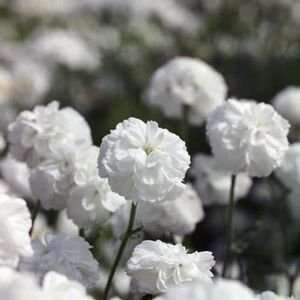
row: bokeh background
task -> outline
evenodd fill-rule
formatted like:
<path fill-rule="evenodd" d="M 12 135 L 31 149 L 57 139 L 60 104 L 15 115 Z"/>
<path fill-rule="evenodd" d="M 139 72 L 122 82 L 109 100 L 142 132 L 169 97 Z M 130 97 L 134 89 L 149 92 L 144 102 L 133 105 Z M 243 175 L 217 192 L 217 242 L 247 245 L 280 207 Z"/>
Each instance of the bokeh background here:
<path fill-rule="evenodd" d="M 224 76 L 229 88 L 229 96 L 253 99 L 259 101 L 270 102 L 274 95 L 287 86 L 300 85 L 300 2 L 296 0 L 54 0 L 0 0 L 0 130 L 5 138 L 6 127 L 18 112 L 54 100 L 60 101 L 62 106 L 72 106 L 83 114 L 91 126 L 95 143 L 99 145 L 103 136 L 119 122 L 131 116 L 147 120 L 151 119 L 159 122 L 160 126 L 182 135 L 182 121 L 165 118 L 158 109 L 148 106 L 145 100 L 145 93 L 153 72 L 172 58 L 179 56 L 199 58 L 210 64 Z M 298 264 L 300 249 L 300 208 L 299 219 L 292 217 L 284 199 L 287 191 L 272 177 L 267 180 L 256 180 L 247 197 L 239 202 L 235 219 L 238 239 L 236 250 L 238 275 L 252 287 L 263 290 L 267 287 L 277 289 L 285 285 L 285 279 L 294 280 L 294 271 Z M 196 231 L 184 241 L 193 249 L 213 251 L 218 259 L 223 259 L 224 207 L 205 207 L 206 219 L 198 225 Z M 190 154 L 210 153 L 205 134 L 205 127 L 190 126 L 184 135 Z M 193 177 L 189 174 L 186 179 L 193 182 Z"/>

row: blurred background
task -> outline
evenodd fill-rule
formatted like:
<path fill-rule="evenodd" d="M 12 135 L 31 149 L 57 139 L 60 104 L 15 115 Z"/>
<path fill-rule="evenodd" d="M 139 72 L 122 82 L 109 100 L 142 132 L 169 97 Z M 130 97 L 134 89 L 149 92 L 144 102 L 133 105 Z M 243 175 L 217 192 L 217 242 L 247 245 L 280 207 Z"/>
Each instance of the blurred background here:
<path fill-rule="evenodd" d="M 300 1 L 294 0 L 77 0 L 0 0 L 0 131 L 5 149 L 5 134 L 7 126 L 20 111 L 54 100 L 59 100 L 62 106 L 72 106 L 83 114 L 91 126 L 95 144 L 99 145 L 103 136 L 119 122 L 131 116 L 158 121 L 161 126 L 179 134 L 185 139 L 191 155 L 211 152 L 206 140 L 204 126 L 189 126 L 183 135 L 181 121 L 167 118 L 157 109 L 146 104 L 145 95 L 152 75 L 161 66 L 176 56 L 185 56 L 199 58 L 211 65 L 223 75 L 229 88 L 228 96 L 254 99 L 258 101 L 270 102 L 275 95 L 287 86 L 300 85 Z M 285 190 L 272 176 L 269 180 L 255 180 L 248 194 L 239 202 L 235 221 L 238 239 L 236 245 L 237 275 L 256 289 L 285 288 L 287 280 L 293 281 L 298 265 L 300 245 L 300 206 L 293 207 L 293 215 L 284 204 Z M 205 206 L 206 216 L 191 236 L 187 237 L 185 242 L 193 249 L 213 251 L 218 259 L 222 257 L 224 208 L 219 205 Z M 189 173 L 187 180 L 192 182 L 196 179 Z"/>

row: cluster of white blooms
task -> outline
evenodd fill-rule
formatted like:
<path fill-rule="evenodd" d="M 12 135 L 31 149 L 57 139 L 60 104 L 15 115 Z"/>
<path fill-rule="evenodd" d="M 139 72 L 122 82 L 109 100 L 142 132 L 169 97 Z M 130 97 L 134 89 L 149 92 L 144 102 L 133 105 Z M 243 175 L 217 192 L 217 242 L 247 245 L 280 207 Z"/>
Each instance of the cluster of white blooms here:
<path fill-rule="evenodd" d="M 185 144 L 178 136 L 170 132 L 166 129 L 161 129 L 156 122 L 150 121 L 146 123 L 138 119 L 130 118 L 118 124 L 116 128 L 108 135 L 103 138 L 100 148 L 99 162 L 98 163 L 100 176 L 108 179 L 110 185 L 113 191 L 123 196 L 127 199 L 135 202 L 142 201 L 156 202 L 174 198 L 184 187 L 183 180 L 190 163 L 190 158 L 187 152 Z"/>
<path fill-rule="evenodd" d="M 225 99 L 227 91 L 227 86 L 222 76 L 211 67 L 201 60 L 183 57 L 179 57 L 172 60 L 157 70 L 154 74 L 147 92 L 147 100 L 151 105 L 158 106 L 166 116 L 178 118 L 183 116 L 185 106 L 189 107 L 188 117 L 190 122 L 196 125 L 200 125 L 206 120 L 208 116 L 215 108 L 223 103 Z"/>
<path fill-rule="evenodd" d="M 21 113 L 13 123 L 11 123 L 8 129 L 8 138 L 10 145 L 10 152 L 19 160 L 24 161 L 32 168 L 52 155 L 53 149 L 57 145 L 62 143 L 67 144 L 76 145 L 78 148 L 90 145 L 92 144 L 90 129 L 85 120 L 74 110 L 70 108 L 59 109 L 59 105 L 58 102 L 53 102 L 46 106 L 36 106 L 33 111 L 25 111 Z"/>
<path fill-rule="evenodd" d="M 237 174 L 243 172 L 247 173 L 252 177 L 266 177 L 275 169 L 280 166 L 289 145 L 287 138 L 289 130 L 289 123 L 276 112 L 270 105 L 263 103 L 255 103 L 254 101 L 244 100 L 239 101 L 234 99 L 230 99 L 222 105 L 217 108 L 209 117 L 207 127 L 207 133 L 212 149 L 214 155 L 220 166 L 232 174 Z"/>
<path fill-rule="evenodd" d="M 76 236 L 70 236 L 62 234 L 57 235 L 46 235 L 43 240 L 35 240 L 32 242 L 33 256 L 22 258 L 19 266 L 19 270 L 32 272 L 42 279 L 49 271 L 54 271 L 62 274 L 66 276 L 70 279 L 78 281 L 87 287 L 91 287 L 95 286 L 99 278 L 99 269 L 97 261 L 93 257 L 89 249 L 91 247 L 83 238 Z"/>
<path fill-rule="evenodd" d="M 5 266 L 16 267 L 19 261 L 21 255 L 28 257 L 28 256 L 32 255 L 32 249 L 30 241 L 29 232 L 32 224 L 30 214 L 28 209 L 24 200 L 7 194 L 1 193 L 0 196 L 0 266 Z"/>
<path fill-rule="evenodd" d="M 228 203 L 228 197 L 230 188 L 231 180 L 231 176 L 229 172 L 222 169 L 218 164 L 215 158 L 211 156 L 203 154 L 198 154 L 193 157 L 191 170 L 191 174 L 195 180 L 195 187 L 205 205 L 218 204 L 224 205 Z M 237 178 L 235 186 L 235 199 L 236 201 L 246 196 L 252 184 L 251 178 L 245 173 L 241 173 Z"/>
<path fill-rule="evenodd" d="M 181 283 L 199 280 L 207 283 L 211 281 L 212 274 L 210 270 L 214 265 L 214 258 L 210 252 L 201 252 L 187 253 L 187 250 L 181 245 L 174 245 L 165 243 L 158 240 L 159 241 L 144 241 L 135 248 L 133 253 L 127 264 L 127 273 L 132 277 L 133 283 L 140 293 L 157 294 L 167 291 L 167 289 L 173 285 L 177 285 Z"/>

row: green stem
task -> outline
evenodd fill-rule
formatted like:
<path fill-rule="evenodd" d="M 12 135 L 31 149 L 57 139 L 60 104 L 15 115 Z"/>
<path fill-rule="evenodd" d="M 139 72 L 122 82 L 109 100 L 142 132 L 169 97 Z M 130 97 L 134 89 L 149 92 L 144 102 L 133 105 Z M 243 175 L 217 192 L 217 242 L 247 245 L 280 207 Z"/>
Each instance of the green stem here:
<path fill-rule="evenodd" d="M 40 209 L 40 207 L 41 205 L 39 200 L 38 199 L 33 209 L 32 214 L 32 225 L 29 232 L 29 235 L 32 237 L 34 226 L 35 220 L 37 216 Z"/>
<path fill-rule="evenodd" d="M 226 232 L 226 240 L 225 253 L 225 257 L 222 274 L 223 277 L 226 277 L 227 268 L 229 263 L 231 259 L 232 253 L 231 254 L 232 249 L 233 233 L 233 216 L 235 204 L 234 197 L 235 186 L 236 180 L 237 175 L 232 175 L 231 179 L 231 183 L 229 197 L 229 201 L 226 214 L 225 228 Z"/>
<path fill-rule="evenodd" d="M 136 206 L 133 202 L 132 204 L 130 214 L 129 222 L 123 239 L 119 249 L 113 265 L 109 275 L 109 277 L 105 288 L 103 300 L 107 300 L 108 299 L 108 295 L 112 284 L 113 278 L 123 254 L 124 251 L 128 241 L 131 235 L 134 223 L 136 212 Z"/>

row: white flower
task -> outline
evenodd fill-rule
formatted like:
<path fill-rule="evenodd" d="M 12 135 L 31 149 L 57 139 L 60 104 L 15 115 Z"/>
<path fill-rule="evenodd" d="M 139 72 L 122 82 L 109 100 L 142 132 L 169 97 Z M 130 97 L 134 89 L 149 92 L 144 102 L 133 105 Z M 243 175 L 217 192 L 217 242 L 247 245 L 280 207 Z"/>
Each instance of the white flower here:
<path fill-rule="evenodd" d="M 78 236 L 79 234 L 79 228 L 67 215 L 67 214 L 66 210 L 64 210 L 59 213 L 59 214 L 56 226 L 57 232 L 58 233 L 62 233 L 66 235 L 73 236 Z"/>
<path fill-rule="evenodd" d="M 13 91 L 13 99 L 16 104 L 21 107 L 31 107 L 41 102 L 48 91 L 49 91 L 51 82 L 51 73 L 47 67 L 33 60 L 26 59 L 22 57 L 13 64 L 12 69 L 12 74 L 14 82 Z"/>
<path fill-rule="evenodd" d="M 42 56 L 42 58 L 51 62 L 62 64 L 73 70 L 85 70 L 89 71 L 94 70 L 98 68 L 100 64 L 100 56 L 98 51 L 93 44 L 87 42 L 78 34 L 76 32 L 64 30 L 54 30 L 52 31 L 46 31 L 41 33 L 34 38 L 33 39 L 30 46 L 37 52 L 36 55 Z"/>
<path fill-rule="evenodd" d="M 158 240 L 159 241 L 145 241 L 143 242 L 135 248 L 133 253 L 127 264 L 127 272 L 131 277 L 139 292 L 151 294 L 157 294 L 161 292 L 165 292 L 170 286 L 195 280 L 200 280 L 204 282 L 211 282 L 212 273 L 210 271 L 214 264 L 214 260 L 212 254 L 209 252 L 196 252 L 188 254 L 186 249 L 181 245 L 166 244 Z"/>
<path fill-rule="evenodd" d="M 272 101 L 273 105 L 277 111 L 293 125 L 298 126 L 300 126 L 300 111 L 299 107 L 300 101 L 300 88 L 291 86 L 286 88 L 276 95 Z"/>
<path fill-rule="evenodd" d="M 40 200 L 42 207 L 46 209 L 52 209 L 61 210 L 66 208 L 66 201 L 73 183 L 74 170 L 75 166 L 76 155 L 79 152 L 76 152 L 77 148 L 72 145 L 58 145 L 59 147 L 52 148 L 52 152 L 50 157 L 39 165 L 31 172 L 30 179 L 29 178 L 32 192 L 35 197 Z"/>
<path fill-rule="evenodd" d="M 36 106 L 33 111 L 25 111 L 21 113 L 14 122 L 10 124 L 8 131 L 8 138 L 10 145 L 10 150 L 14 157 L 19 160 L 24 161 L 32 168 L 47 158 L 52 152 L 52 148 L 59 143 L 71 144 L 80 147 L 91 145 L 92 143 L 90 128 L 84 119 L 76 111 L 71 108 L 66 108 L 59 110 L 59 106 L 58 102 L 53 102 L 46 106 Z"/>
<path fill-rule="evenodd" d="M 28 256 L 32 255 L 32 250 L 31 246 L 30 241 L 29 231 L 31 227 L 31 217 L 28 209 L 24 200 L 11 196 L 4 194 L 0 194 L 0 266 L 7 266 L 16 267 L 18 263 L 20 255 Z"/>
<path fill-rule="evenodd" d="M 46 274 L 44 278 L 42 286 L 42 290 L 46 299 L 53 300 L 67 300 L 71 299 L 82 300 L 93 300 L 92 296 L 87 295 L 85 287 L 79 283 L 75 281 L 70 280 L 65 276 L 55 272 L 51 271 Z"/>
<path fill-rule="evenodd" d="M 98 174 L 97 160 L 99 153 L 99 148 L 94 146 L 89 149 L 90 150 L 84 152 L 82 156 L 85 156 L 79 158 L 75 164 L 74 171 L 74 184 L 67 198 L 67 215 L 80 227 L 89 228 L 89 227 L 98 225 L 105 222 L 110 216 L 114 212 L 122 205 L 126 202 L 124 198 L 115 193 L 112 192 L 107 179 L 100 178 Z"/>
<path fill-rule="evenodd" d="M 190 185 L 186 185 L 183 193 L 178 195 L 173 201 L 165 201 L 161 203 L 156 203 L 142 202 L 138 207 L 138 217 L 143 225 L 145 231 L 151 233 L 155 236 L 160 236 L 166 233 L 172 233 L 178 235 L 185 235 L 194 231 L 196 224 L 204 218 L 204 213 L 201 201 L 194 190 Z"/>
<path fill-rule="evenodd" d="M 248 288 L 239 282 L 237 281 L 221 280 L 217 280 L 216 283 L 209 285 L 198 282 L 189 283 L 176 287 L 170 288 L 165 295 L 154 299 L 157 300 L 217 300 L 221 299 L 240 300 L 256 300 L 254 293 Z"/>
<path fill-rule="evenodd" d="M 274 293 L 270 291 L 266 291 L 259 295 L 259 300 L 293 300 L 294 298 L 285 297 L 277 295 Z"/>
<path fill-rule="evenodd" d="M 69 279 L 78 281 L 87 287 L 93 287 L 96 283 L 98 279 L 99 269 L 97 261 L 93 257 L 90 251 L 90 245 L 85 240 L 80 237 L 73 236 L 69 236 L 62 234 L 56 235 L 46 235 L 43 240 L 34 240 L 32 244 L 34 251 L 33 257 L 27 258 L 22 258 L 20 265 L 20 270 L 30 271 L 42 278 L 48 271 L 54 271 L 62 274 L 68 277 Z"/>
<path fill-rule="evenodd" d="M 7 157 L 0 161 L 0 168 L 1 174 L 3 178 L 9 185 L 16 194 L 23 198 L 31 200 L 33 196 L 31 190 L 29 182 L 30 171 L 26 164 L 22 162 L 16 160 L 9 154 Z"/>
<path fill-rule="evenodd" d="M 238 101 L 231 98 L 223 105 L 217 108 L 209 117 L 207 127 L 207 134 L 214 154 L 220 166 L 225 169 L 234 174 L 245 172 L 252 177 L 263 177 L 267 176 L 280 165 L 288 148 L 288 144 L 287 135 L 290 127 L 288 122 L 279 115 L 270 105 L 263 103 L 257 103 L 249 101 Z"/>
<path fill-rule="evenodd" d="M 283 161 L 281 165 L 276 171 L 276 175 L 284 184 L 287 188 L 294 189 L 299 187 L 300 183 L 300 143 L 296 143 L 291 145 L 290 146 L 286 153 Z"/>
<path fill-rule="evenodd" d="M 145 123 L 138 119 L 130 118 L 121 123 L 109 134 L 102 141 L 98 163 L 100 176 L 108 179 L 111 187 L 113 191 L 123 196 L 128 200 L 132 200 L 136 202 L 141 200 L 153 202 L 170 199 L 178 193 L 183 187 L 182 181 L 189 166 L 190 162 L 190 158 L 187 152 L 185 144 L 179 137 L 165 129 L 159 128 L 157 123 L 152 121 Z"/>
<path fill-rule="evenodd" d="M 67 200 L 67 211 L 68 215 L 78 226 L 83 228 L 87 228 L 98 225 L 105 222 L 111 215 L 114 212 L 122 205 L 126 202 L 124 198 L 115 193 L 112 192 L 107 180 L 99 177 L 93 181 L 83 186 L 77 186 L 72 189 L 69 196 Z"/>
<path fill-rule="evenodd" d="M 191 174 L 195 180 L 195 187 L 205 205 L 215 204 L 219 204 L 224 205 L 228 203 L 228 198 L 231 182 L 231 176 L 229 172 L 225 171 L 219 167 L 217 162 L 213 156 L 202 154 L 198 154 L 193 157 L 191 170 Z M 252 184 L 251 178 L 245 173 L 240 173 L 237 178 L 235 189 L 235 201 L 246 196 Z"/>
<path fill-rule="evenodd" d="M 0 105 L 6 104 L 10 101 L 13 94 L 13 87 L 14 85 L 13 78 L 10 72 L 4 68 L 2 67 L 0 67 Z"/>
<path fill-rule="evenodd" d="M 178 118 L 183 116 L 183 106 L 185 105 L 190 107 L 189 121 L 193 124 L 199 125 L 203 123 L 211 112 L 218 106 L 224 102 L 227 91 L 227 86 L 222 76 L 210 66 L 201 60 L 184 57 L 178 57 L 165 64 L 154 73 L 147 94 L 147 101 L 151 104 L 157 106 L 163 111 L 166 116 Z"/>
<path fill-rule="evenodd" d="M 10 268 L 4 267 L 0 267 L 0 299 L 5 300 L 44 300 L 44 298 L 38 285 L 34 278 L 31 274 L 24 273 L 20 273 Z"/>

